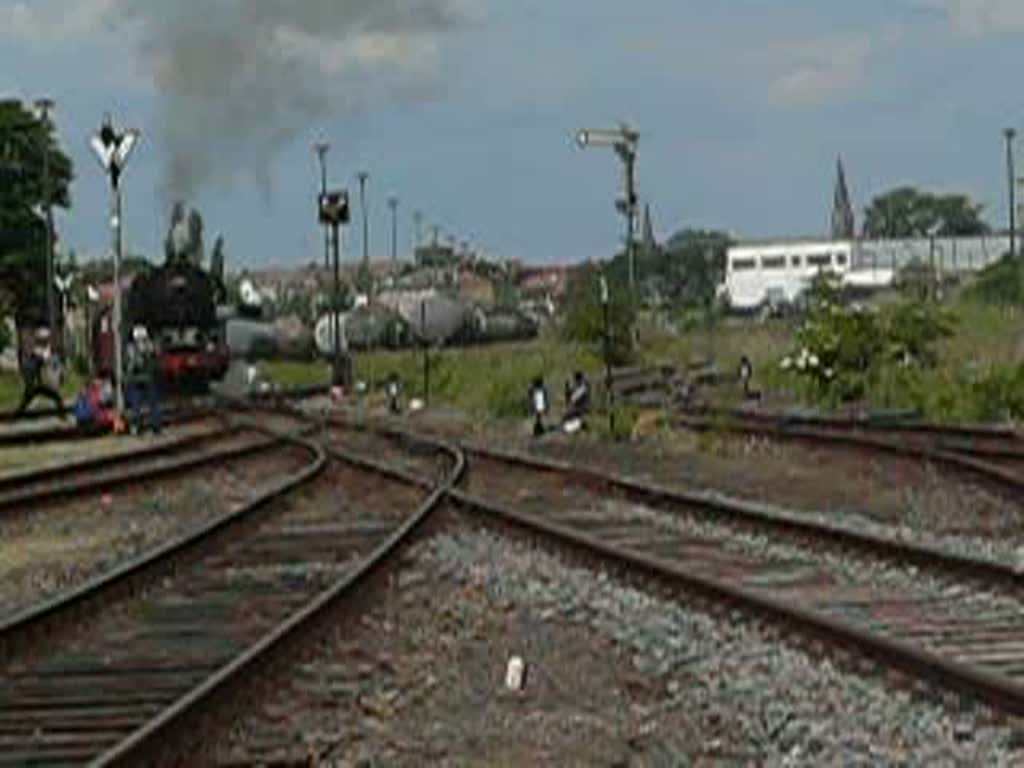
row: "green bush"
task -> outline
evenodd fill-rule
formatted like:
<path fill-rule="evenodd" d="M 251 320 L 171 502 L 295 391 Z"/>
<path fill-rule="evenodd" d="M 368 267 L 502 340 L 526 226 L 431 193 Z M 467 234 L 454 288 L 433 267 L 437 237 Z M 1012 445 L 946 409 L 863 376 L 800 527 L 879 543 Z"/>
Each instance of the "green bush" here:
<path fill-rule="evenodd" d="M 570 282 L 561 327 L 562 336 L 567 341 L 588 345 L 603 352 L 605 328 L 604 309 L 600 300 L 600 275 L 596 268 L 589 266 L 580 269 Z M 637 322 L 638 304 L 636 298 L 628 289 L 610 290 L 608 307 L 609 357 L 614 365 L 625 365 L 635 361 L 637 353 L 634 342 L 633 330 Z"/>
<path fill-rule="evenodd" d="M 989 304 L 1005 306 L 1019 306 L 1024 304 L 1024 270 L 1019 259 L 1014 259 L 1007 255 L 998 262 L 987 267 L 979 273 L 974 283 L 965 292 L 965 298 Z"/>
<path fill-rule="evenodd" d="M 901 369 L 931 369 L 938 363 L 937 343 L 952 335 L 953 319 L 934 305 L 908 301 L 890 305 L 881 310 L 855 306 L 843 307 L 841 294 L 835 280 L 827 277 L 814 283 L 808 295 L 807 317 L 797 332 L 797 349 L 782 360 L 782 368 L 795 374 L 809 399 L 834 405 L 860 399 L 881 388 L 891 396 L 893 388 L 905 382 L 905 378 L 895 372 Z"/>

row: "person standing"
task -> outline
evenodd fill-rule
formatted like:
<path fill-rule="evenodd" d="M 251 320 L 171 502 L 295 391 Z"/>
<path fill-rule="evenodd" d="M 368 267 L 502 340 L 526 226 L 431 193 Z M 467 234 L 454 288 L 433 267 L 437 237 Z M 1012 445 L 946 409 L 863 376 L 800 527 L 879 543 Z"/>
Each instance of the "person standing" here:
<path fill-rule="evenodd" d="M 133 329 L 131 337 L 126 347 L 125 362 L 126 374 L 125 378 L 126 396 L 132 414 L 130 428 L 132 434 L 139 434 L 144 429 L 142 411 L 144 403 L 148 408 L 151 428 L 155 436 L 162 432 L 162 415 L 160 405 L 159 377 L 156 352 L 145 327 L 137 324 Z"/>
<path fill-rule="evenodd" d="M 534 378 L 530 390 L 530 409 L 534 417 L 533 432 L 535 437 L 542 436 L 546 431 L 546 427 L 544 423 L 544 417 L 549 408 L 549 397 L 542 377 L 539 376 Z"/>
<path fill-rule="evenodd" d="M 36 396 L 41 395 L 53 401 L 61 419 L 66 418 L 66 410 L 59 391 L 63 381 L 63 370 L 59 357 L 50 349 L 50 331 L 44 327 L 36 330 L 34 346 L 24 358 L 21 366 L 24 383 L 24 393 L 15 414 L 22 415 Z"/>

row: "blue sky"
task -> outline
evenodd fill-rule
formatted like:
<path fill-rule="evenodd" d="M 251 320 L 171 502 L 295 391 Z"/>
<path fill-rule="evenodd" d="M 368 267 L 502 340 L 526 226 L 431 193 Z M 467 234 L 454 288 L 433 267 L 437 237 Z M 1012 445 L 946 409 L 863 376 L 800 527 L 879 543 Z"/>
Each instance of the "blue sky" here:
<path fill-rule="evenodd" d="M 284 112 L 236 156 L 223 141 L 208 157 L 212 175 L 189 191 L 212 233 L 226 237 L 229 266 L 306 263 L 323 253 L 312 200 L 320 177 L 309 144 L 324 135 L 334 144 L 329 160 L 333 184 L 356 190 L 355 171 L 370 170 L 371 252 L 390 253 L 390 222 L 384 199 L 399 196 L 400 251 L 409 252 L 413 212 L 491 254 L 543 263 L 607 256 L 621 238 L 621 224 L 612 207 L 621 184 L 619 163 L 610 151 L 578 150 L 570 140 L 576 129 L 630 121 L 641 130 L 638 185 L 661 237 L 683 226 L 722 228 L 744 238 L 823 233 L 827 225 L 836 157 L 841 152 L 858 209 L 875 193 L 900 183 L 968 193 L 985 204 L 990 222 L 1005 223 L 1005 163 L 1001 129 L 1024 124 L 1024 107 L 1013 95 L 1024 4 L 1018 0 L 640 0 L 628 3 L 599 0 L 407 0 L 427 20 L 443 14 L 445 22 L 373 19 L 360 0 L 336 0 L 330 8 L 348 13 L 344 23 L 307 25 L 275 17 L 273 39 L 282 50 L 265 50 L 254 67 L 289 56 L 320 105 L 296 116 L 288 83 L 257 75 L 265 90 L 239 84 L 222 71 L 178 83 L 170 100 L 165 59 L 152 52 L 168 25 L 186 32 L 219 20 L 171 18 L 160 0 L 0 0 L 0 94 L 31 98 L 42 92 L 55 98 L 61 137 L 77 163 L 73 210 L 58 217 L 68 242 L 82 253 L 97 254 L 107 249 L 107 187 L 85 143 L 106 110 L 142 130 L 146 139 L 126 172 L 126 240 L 132 249 L 155 253 L 170 211 L 159 191 L 167 182 L 169 106 L 230 95 L 274 100 Z M 179 130 L 247 133 L 257 127 L 259 109 L 196 117 L 174 109 Z M 206 0 L 232 25 L 240 0 Z M 320 13 L 327 0 L 292 0 L 287 6 Z M 361 251 L 359 227 L 346 237 L 348 256 Z"/>

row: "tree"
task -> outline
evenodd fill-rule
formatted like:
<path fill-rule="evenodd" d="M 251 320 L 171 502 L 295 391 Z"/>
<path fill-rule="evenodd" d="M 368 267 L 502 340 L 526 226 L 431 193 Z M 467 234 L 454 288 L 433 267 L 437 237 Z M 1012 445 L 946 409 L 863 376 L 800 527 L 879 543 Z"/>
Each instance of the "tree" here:
<path fill-rule="evenodd" d="M 604 336 L 604 325 L 603 308 L 600 301 L 600 271 L 596 265 L 588 263 L 575 271 L 568 285 L 564 320 L 562 328 L 563 335 L 569 340 L 580 343 L 598 345 L 602 343 Z M 619 365 L 631 362 L 634 350 L 632 332 L 636 317 L 636 301 L 625 284 L 613 286 L 609 283 L 609 318 L 611 363 Z"/>
<path fill-rule="evenodd" d="M 14 309 L 17 317 L 24 320 L 41 321 L 45 317 L 46 231 L 42 208 L 48 200 L 52 205 L 65 208 L 70 206 L 69 186 L 73 176 L 72 160 L 59 148 L 52 124 L 37 117 L 18 100 L 0 100 L 0 302 Z M 44 162 L 49 165 L 49 185 L 48 190 L 44 179 Z"/>
<path fill-rule="evenodd" d="M 674 297 L 677 303 L 690 307 L 708 309 L 713 305 L 718 287 L 725 279 L 727 252 L 731 240 L 727 234 L 718 231 L 685 229 L 670 237 L 665 249 L 674 281 Z"/>
<path fill-rule="evenodd" d="M 981 217 L 983 206 L 976 204 L 966 196 L 958 194 L 934 195 L 908 186 L 904 186 L 876 196 L 866 210 L 863 231 L 864 237 L 895 238 L 923 237 L 933 232 L 941 236 L 962 236 L 983 234 L 991 230 Z"/>

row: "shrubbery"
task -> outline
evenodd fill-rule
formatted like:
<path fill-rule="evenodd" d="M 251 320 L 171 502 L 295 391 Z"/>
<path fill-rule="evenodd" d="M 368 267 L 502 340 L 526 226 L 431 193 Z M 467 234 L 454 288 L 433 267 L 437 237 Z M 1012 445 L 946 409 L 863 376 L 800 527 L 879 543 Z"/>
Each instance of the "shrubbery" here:
<path fill-rule="evenodd" d="M 569 285 L 564 318 L 561 329 L 563 337 L 569 341 L 591 346 L 603 354 L 601 347 L 604 337 L 604 312 L 600 299 L 600 275 L 595 267 L 587 266 L 578 270 Z M 610 359 L 613 365 L 624 365 L 635 361 L 636 351 L 632 333 L 637 317 L 637 300 L 627 289 L 612 287 L 609 294 Z"/>
<path fill-rule="evenodd" d="M 965 297 L 979 302 L 1002 306 L 1024 306 L 1024 270 L 1019 259 L 1013 259 L 1007 254 L 998 262 L 987 267 L 979 273 L 974 283 L 965 293 Z"/>
<path fill-rule="evenodd" d="M 838 284 L 833 278 L 823 277 L 815 281 L 807 297 L 808 309 L 806 319 L 797 332 L 797 350 L 782 360 L 782 368 L 793 373 L 803 385 L 811 399 L 833 405 L 863 398 L 875 387 L 888 369 L 931 369 L 938 362 L 937 343 L 952 334 L 953 319 L 933 305 L 914 302 L 899 303 L 882 310 L 844 305 Z"/>

